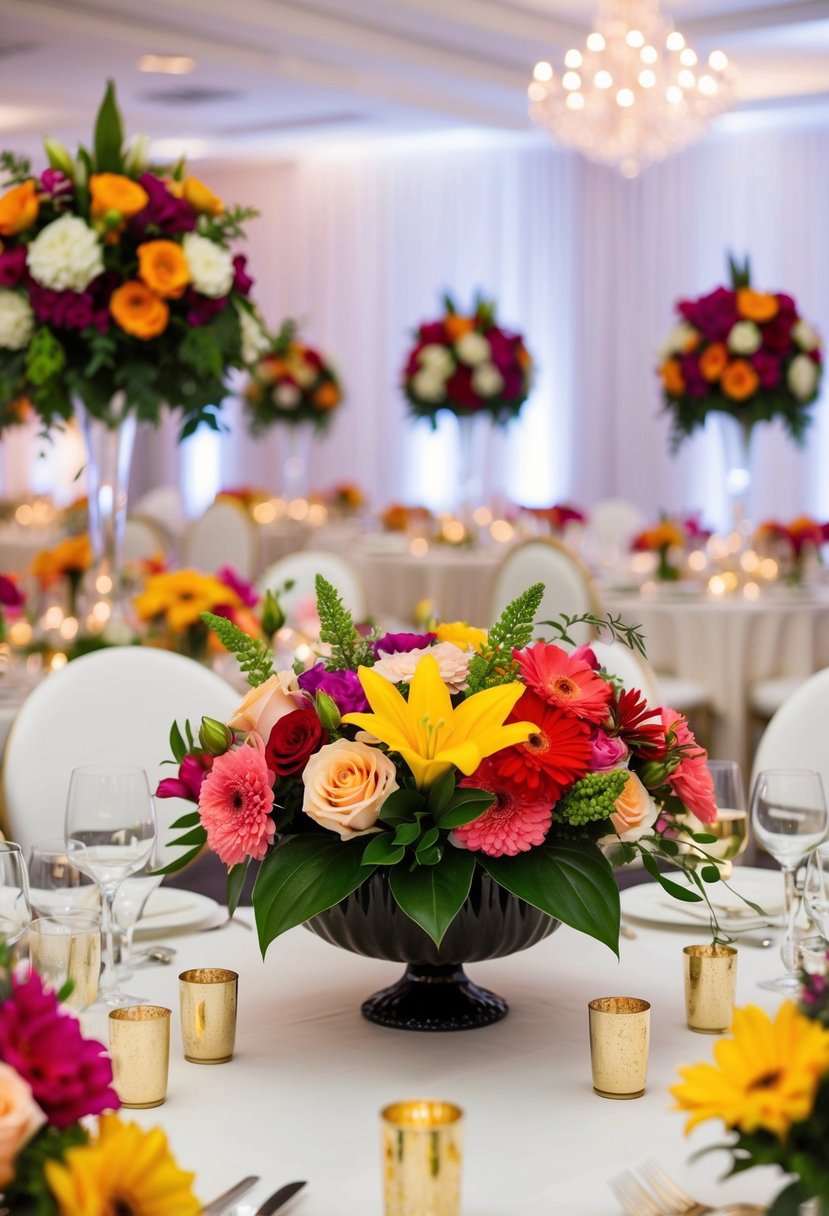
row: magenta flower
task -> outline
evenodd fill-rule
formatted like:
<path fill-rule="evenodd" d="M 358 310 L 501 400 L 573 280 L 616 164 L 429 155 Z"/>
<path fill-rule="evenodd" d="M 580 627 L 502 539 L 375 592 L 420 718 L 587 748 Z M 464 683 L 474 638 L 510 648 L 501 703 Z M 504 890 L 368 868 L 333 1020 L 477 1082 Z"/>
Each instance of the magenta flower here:
<path fill-rule="evenodd" d="M 184 757 L 179 767 L 178 777 L 161 779 L 156 790 L 156 797 L 165 798 L 177 797 L 194 802 L 198 802 L 202 784 L 212 764 L 212 757 L 205 755 L 198 756 L 189 754 Z"/>
<path fill-rule="evenodd" d="M 20 284 L 25 277 L 27 257 L 26 246 L 20 245 L 15 247 L 4 249 L 0 255 L 0 287 L 14 287 Z"/>
<path fill-rule="evenodd" d="M 33 971 L 23 982 L 13 977 L 11 996 L 0 1004 L 0 1059 L 15 1069 L 30 1086 L 36 1101 L 56 1128 L 67 1128 L 83 1117 L 119 1108 L 120 1102 L 112 1086 L 111 1064 L 101 1043 L 83 1038 L 76 1018 L 60 1011 L 55 994 L 45 991 L 40 977 Z"/>
<path fill-rule="evenodd" d="M 247 859 L 262 860 L 275 836 L 275 825 L 271 816 L 274 800 L 272 785 L 274 774 L 268 770 L 264 752 L 264 743 L 258 735 L 251 733 L 246 744 L 215 758 L 210 774 L 203 781 L 199 798 L 199 809 L 201 821 L 207 833 L 207 845 L 228 866 L 239 864 Z"/>
<path fill-rule="evenodd" d="M 382 653 L 407 653 L 412 651 L 429 647 L 436 637 L 434 633 L 420 634 L 402 632 L 398 633 L 386 633 L 374 642 L 375 655 Z"/>
<path fill-rule="evenodd" d="M 313 695 L 317 690 L 321 690 L 331 697 L 342 715 L 353 712 L 365 712 L 370 707 L 356 673 L 349 670 L 330 672 L 326 669 L 324 663 L 317 663 L 297 677 L 297 682 L 302 690 Z"/>
<path fill-rule="evenodd" d="M 0 574 L 0 605 L 7 608 L 18 609 L 25 603 L 25 596 L 21 591 L 16 581 L 12 578 L 4 574 Z"/>
<path fill-rule="evenodd" d="M 679 303 L 678 310 L 681 315 L 702 333 L 703 337 L 712 342 L 725 341 L 733 326 L 739 320 L 736 304 L 736 291 L 719 287 L 712 292 L 695 301 L 683 301 Z"/>
<path fill-rule="evenodd" d="M 244 579 L 230 566 L 224 566 L 217 571 L 216 576 L 218 580 L 237 594 L 245 606 L 254 607 L 257 603 L 259 598 L 252 583 Z"/>
<path fill-rule="evenodd" d="M 605 772 L 617 767 L 625 760 L 629 753 L 629 749 L 622 739 L 616 736 L 611 736 L 601 729 L 596 729 L 591 735 L 589 740 L 590 754 L 589 768 L 591 772 Z"/>
<path fill-rule="evenodd" d="M 226 306 L 228 297 L 215 299 L 202 295 L 190 288 L 184 297 L 188 310 L 185 319 L 188 326 L 199 327 L 210 324 L 213 320 Z"/>
<path fill-rule="evenodd" d="M 132 225 L 140 234 L 150 226 L 158 227 L 165 236 L 192 231 L 196 225 L 196 212 L 186 200 L 177 198 L 169 191 L 165 183 L 154 175 L 149 173 L 144 173 L 139 178 L 139 183 L 149 195 L 148 206 L 133 218 Z"/>
<path fill-rule="evenodd" d="M 40 176 L 40 181 L 44 192 L 51 197 L 55 205 L 69 204 L 71 197 L 74 192 L 74 182 L 60 170 L 48 167 Z"/>
<path fill-rule="evenodd" d="M 234 277 L 233 289 L 243 296 L 247 296 L 254 284 L 254 280 L 248 273 L 246 267 L 247 259 L 245 255 L 238 254 L 233 257 Z"/>

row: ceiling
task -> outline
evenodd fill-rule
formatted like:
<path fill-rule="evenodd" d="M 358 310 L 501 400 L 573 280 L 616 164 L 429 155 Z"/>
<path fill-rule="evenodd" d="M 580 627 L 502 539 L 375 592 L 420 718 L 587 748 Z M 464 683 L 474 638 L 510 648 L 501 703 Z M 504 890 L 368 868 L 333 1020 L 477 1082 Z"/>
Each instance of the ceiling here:
<path fill-rule="evenodd" d="M 163 143 L 156 154 L 222 157 L 288 153 L 321 143 L 473 128 L 515 136 L 533 131 L 527 115 L 526 84 L 538 58 L 559 62 L 570 45 L 582 46 L 599 0 L 232 0 L 42 0 L 0 0 L 0 144 L 33 153 L 47 132 L 70 145 L 89 139 L 91 118 L 107 77 L 115 78 L 129 132 L 144 131 Z M 741 110 L 816 112 L 829 124 L 829 0 L 677 0 L 663 5 L 697 51 L 725 50 L 737 72 Z M 146 74 L 138 70 L 137 59 L 143 53 L 189 55 L 197 61 L 189 75 Z"/>

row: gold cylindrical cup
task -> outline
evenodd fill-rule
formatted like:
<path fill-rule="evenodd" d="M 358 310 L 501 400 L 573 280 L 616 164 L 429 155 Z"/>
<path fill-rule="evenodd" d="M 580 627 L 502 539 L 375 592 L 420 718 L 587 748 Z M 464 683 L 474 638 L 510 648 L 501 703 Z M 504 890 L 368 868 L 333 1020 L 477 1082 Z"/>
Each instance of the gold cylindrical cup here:
<path fill-rule="evenodd" d="M 124 1108 L 150 1108 L 162 1104 L 166 1097 L 169 1061 L 171 1009 L 152 1005 L 138 1005 L 113 1009 L 109 1015 L 109 1042 L 113 1068 L 113 1085 Z"/>
<path fill-rule="evenodd" d="M 222 968 L 199 968 L 182 972 L 179 977 L 181 1027 L 184 1056 L 187 1061 L 200 1064 L 220 1064 L 232 1059 L 235 1041 L 238 973 Z"/>
<path fill-rule="evenodd" d="M 463 1110 L 449 1102 L 421 1099 L 394 1103 L 381 1110 L 384 1216 L 460 1216 Z"/>
<path fill-rule="evenodd" d="M 649 1048 L 650 1018 L 650 1003 L 639 998 L 627 997 L 602 997 L 589 1002 L 589 1020 L 591 1064 L 594 1091 L 600 1096 L 613 1099 L 631 1099 L 641 1097 L 645 1091 Z"/>
<path fill-rule="evenodd" d="M 733 947 L 716 945 L 691 945 L 684 948 L 684 981 L 687 1022 L 688 1028 L 696 1032 L 714 1034 L 723 1033 L 731 1028 L 735 1000 L 738 951 Z"/>
<path fill-rule="evenodd" d="M 83 1011 L 96 1000 L 101 968 L 101 929 L 99 916 L 89 913 L 68 913 L 39 917 L 31 922 L 28 936 L 31 966 L 49 986 L 58 991 L 71 979 L 73 987 L 64 1004 L 76 1011 Z"/>

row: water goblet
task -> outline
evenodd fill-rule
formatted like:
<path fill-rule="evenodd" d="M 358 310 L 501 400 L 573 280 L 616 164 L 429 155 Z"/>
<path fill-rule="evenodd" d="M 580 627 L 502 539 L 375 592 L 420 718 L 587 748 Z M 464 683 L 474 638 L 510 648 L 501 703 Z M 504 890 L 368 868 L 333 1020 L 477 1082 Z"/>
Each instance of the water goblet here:
<path fill-rule="evenodd" d="M 751 800 L 751 824 L 757 841 L 781 866 L 784 876 L 785 935 L 781 952 L 786 972 L 781 978 L 761 982 L 761 987 L 794 995 L 800 991 L 800 982 L 797 972 L 797 952 L 795 926 L 798 904 L 795 876 L 798 867 L 825 838 L 829 824 L 826 801 L 820 774 L 813 770 L 779 769 L 761 771 L 755 780 Z"/>
<path fill-rule="evenodd" d="M 13 947 L 19 942 L 25 933 L 32 920 L 27 869 L 20 846 L 13 842 L 0 842 L 0 937 L 8 946 Z"/>
<path fill-rule="evenodd" d="M 153 873 L 163 865 L 161 842 L 156 838 L 152 853 L 142 868 L 124 879 L 119 888 L 113 904 L 113 917 L 119 940 L 119 961 L 117 967 L 118 976 L 122 981 L 131 977 L 133 969 L 133 941 L 135 930 L 150 896 L 163 881 L 163 874 Z"/>
<path fill-rule="evenodd" d="M 829 944 L 829 846 L 825 845 L 815 849 L 809 859 L 806 871 L 803 896 L 806 911 L 813 925 L 824 941 Z"/>
<path fill-rule="evenodd" d="M 73 863 L 96 882 L 102 895 L 102 927 L 106 951 L 106 966 L 101 983 L 102 995 L 96 1003 L 110 1008 L 142 1002 L 118 992 L 115 965 L 114 932 L 112 908 L 120 886 L 128 876 L 140 870 L 151 856 L 156 835 L 156 817 L 146 773 L 140 768 L 123 765 L 95 765 L 75 769 L 71 777 L 66 809 L 65 832 L 68 855 Z"/>
<path fill-rule="evenodd" d="M 61 916 L 76 913 L 97 913 L 100 906 L 99 890 L 93 879 L 79 869 L 69 857 L 66 842 L 62 839 L 41 841 L 31 846 L 29 857 L 29 873 L 30 897 L 33 913 L 37 916 Z"/>

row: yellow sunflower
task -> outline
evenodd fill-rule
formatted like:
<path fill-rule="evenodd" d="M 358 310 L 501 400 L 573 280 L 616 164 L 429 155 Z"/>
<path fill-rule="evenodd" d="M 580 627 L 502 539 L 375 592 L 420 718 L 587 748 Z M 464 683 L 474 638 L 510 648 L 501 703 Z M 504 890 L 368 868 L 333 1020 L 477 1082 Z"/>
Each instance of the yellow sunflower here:
<path fill-rule="evenodd" d="M 47 1183 L 58 1205 L 59 1216 L 161 1216 L 197 1216 L 202 1206 L 191 1190 L 195 1175 L 181 1170 L 170 1152 L 165 1134 L 158 1127 L 145 1132 L 135 1123 L 123 1123 L 115 1114 L 101 1116 L 98 1136 L 87 1145 L 68 1149 L 63 1163 L 52 1159 L 44 1166 Z"/>
<path fill-rule="evenodd" d="M 791 1125 L 806 1120 L 812 1112 L 818 1083 L 829 1071 L 829 1031 L 801 1014 L 792 1003 L 784 1002 L 773 1020 L 755 1005 L 735 1010 L 732 1037 L 718 1042 L 714 1049 L 716 1065 L 700 1064 L 679 1069 L 684 1082 L 671 1088 L 680 1109 L 691 1113 L 685 1131 L 710 1118 L 720 1119 L 727 1127 L 750 1133 L 763 1129 L 783 1140 Z"/>
<path fill-rule="evenodd" d="M 215 610 L 218 606 L 241 607 L 241 601 L 237 593 L 214 577 L 191 569 L 177 571 L 149 576 L 143 591 L 132 601 L 141 620 L 164 618 L 169 629 L 178 634 L 199 623 L 202 612 Z"/>

